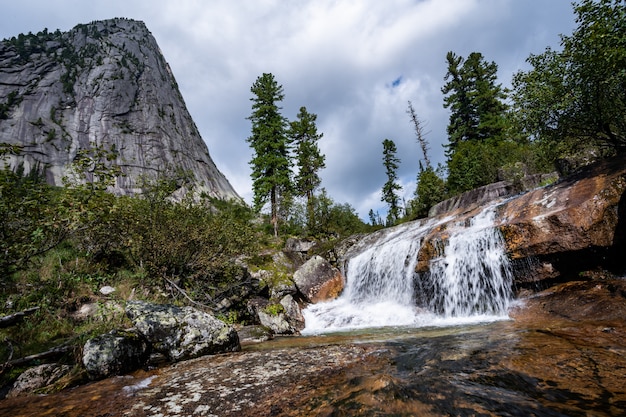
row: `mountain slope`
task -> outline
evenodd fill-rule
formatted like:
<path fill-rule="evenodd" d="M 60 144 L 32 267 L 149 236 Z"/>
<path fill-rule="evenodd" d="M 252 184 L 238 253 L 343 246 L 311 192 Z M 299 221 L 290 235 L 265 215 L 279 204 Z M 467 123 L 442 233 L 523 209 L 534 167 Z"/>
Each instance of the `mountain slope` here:
<path fill-rule="evenodd" d="M 112 191 L 118 194 L 140 194 L 141 177 L 155 178 L 157 174 L 183 170 L 194 174 L 195 190 L 220 199 L 240 199 L 228 181 L 215 165 L 187 109 L 174 77 L 155 40 L 143 22 L 125 19 L 111 19 L 78 26 L 67 32 L 49 32 L 45 30 L 36 34 L 21 35 L 0 43 L 0 143 L 21 146 L 21 153 L 4 158 L 13 168 L 22 163 L 26 171 L 37 169 L 44 173 L 48 183 L 61 185 L 71 163 L 81 151 L 100 148 L 116 150 L 117 155 L 114 161 L 127 176 L 118 177 Z"/>

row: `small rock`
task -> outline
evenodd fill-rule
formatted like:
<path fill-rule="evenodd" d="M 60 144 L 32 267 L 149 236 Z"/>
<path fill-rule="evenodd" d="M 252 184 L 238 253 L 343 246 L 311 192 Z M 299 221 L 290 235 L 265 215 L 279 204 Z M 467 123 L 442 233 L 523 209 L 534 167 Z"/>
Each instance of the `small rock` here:
<path fill-rule="evenodd" d="M 71 367 L 67 365 L 62 365 L 52 363 L 54 364 L 44 364 L 28 369 L 19 376 L 15 382 L 12 388 L 7 395 L 7 397 L 15 397 L 20 395 L 31 394 L 36 390 L 45 387 L 54 383 L 70 372 Z"/>
<path fill-rule="evenodd" d="M 274 335 L 272 331 L 267 327 L 260 325 L 251 325 L 243 327 L 237 331 L 241 343 L 258 343 L 266 341 L 273 339 Z"/>
<path fill-rule="evenodd" d="M 116 291 L 117 290 L 113 287 L 109 286 L 105 286 L 101 288 L 100 288 L 99 292 L 103 295 L 109 295 Z"/>

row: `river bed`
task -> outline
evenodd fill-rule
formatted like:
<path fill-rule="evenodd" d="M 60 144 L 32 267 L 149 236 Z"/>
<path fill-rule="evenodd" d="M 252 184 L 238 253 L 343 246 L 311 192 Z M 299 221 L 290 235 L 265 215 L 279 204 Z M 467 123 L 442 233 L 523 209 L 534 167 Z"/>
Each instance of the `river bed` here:
<path fill-rule="evenodd" d="M 248 345 L 239 353 L 209 356 L 164 367 L 157 370 L 108 379 L 50 395 L 0 400 L 1 416 L 263 416 L 472 416 L 476 415 L 495 416 L 617 416 L 626 414 L 626 329 L 621 319 L 603 320 L 575 320 L 552 316 L 541 319 L 521 312 L 512 320 L 480 324 L 448 327 L 375 329 L 315 336 L 283 337 L 262 344 Z"/>

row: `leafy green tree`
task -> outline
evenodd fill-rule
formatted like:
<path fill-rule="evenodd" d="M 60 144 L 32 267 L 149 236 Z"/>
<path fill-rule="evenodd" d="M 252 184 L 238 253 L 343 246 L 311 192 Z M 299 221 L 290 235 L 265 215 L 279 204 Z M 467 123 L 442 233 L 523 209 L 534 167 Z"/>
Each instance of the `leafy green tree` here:
<path fill-rule="evenodd" d="M 35 169 L 26 175 L 20 166 L 15 172 L 7 167 L 0 170 L 0 254 L 0 284 L 14 272 L 26 266 L 31 259 L 46 252 L 60 244 L 69 235 L 69 229 L 62 209 L 59 205 L 59 194 L 44 182 Z"/>
<path fill-rule="evenodd" d="M 308 112 L 306 107 L 301 107 L 296 120 L 290 123 L 290 127 L 288 133 L 290 140 L 294 145 L 295 149 L 298 172 L 295 179 L 295 190 L 297 195 L 305 197 L 307 202 L 307 226 L 310 230 L 314 225 L 314 209 L 313 202 L 314 192 L 319 186 L 321 182 L 318 172 L 325 167 L 325 156 L 321 153 L 317 143 L 324 135 L 317 133 L 316 121 L 317 115 Z"/>
<path fill-rule="evenodd" d="M 399 203 L 400 199 L 397 193 L 402 188 L 397 182 L 397 171 L 400 161 L 396 156 L 397 149 L 395 144 L 392 140 L 384 139 L 383 144 L 383 164 L 385 168 L 387 177 L 387 182 L 383 185 L 381 201 L 386 202 L 389 207 L 387 218 L 387 224 L 390 225 L 394 223 L 399 219 L 400 209 Z"/>
<path fill-rule="evenodd" d="M 292 187 L 290 149 L 290 145 L 286 132 L 288 121 L 281 115 L 278 103 L 284 99 L 283 87 L 277 83 L 272 73 L 265 73 L 255 81 L 250 90 L 253 94 L 252 115 L 248 118 L 252 124 L 252 134 L 247 140 L 254 152 L 251 162 L 255 210 L 259 211 L 269 200 L 270 206 L 271 222 L 274 229 L 274 235 L 278 236 L 278 225 L 281 196 L 290 192 Z"/>
<path fill-rule="evenodd" d="M 417 177 L 417 184 L 415 192 L 415 197 L 411 202 L 411 217 L 418 218 L 426 217 L 431 207 L 442 201 L 446 198 L 446 184 L 442 173 L 443 169 L 440 165 L 437 170 L 433 169 L 430 165 L 425 168 L 420 162 L 420 170 Z"/>
<path fill-rule="evenodd" d="M 531 70 L 518 72 L 513 78 L 513 93 L 514 112 L 521 127 L 526 134 L 545 143 L 568 143 L 564 148 L 578 148 L 595 144 L 620 152 L 626 151 L 626 42 L 626 6 L 623 0 L 585 0 L 574 5 L 578 25 L 571 36 L 561 36 L 562 51 L 558 52 L 548 48 L 541 55 L 531 55 L 527 60 L 532 66 Z"/>

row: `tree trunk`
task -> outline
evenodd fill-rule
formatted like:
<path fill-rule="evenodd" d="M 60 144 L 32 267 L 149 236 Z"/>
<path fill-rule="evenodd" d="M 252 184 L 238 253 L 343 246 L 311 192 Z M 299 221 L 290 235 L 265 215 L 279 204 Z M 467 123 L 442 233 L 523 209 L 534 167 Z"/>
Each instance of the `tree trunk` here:
<path fill-rule="evenodd" d="M 278 213 L 277 202 L 276 187 L 272 187 L 270 195 L 271 213 L 271 223 L 273 224 L 274 230 L 274 237 L 278 237 Z"/>

